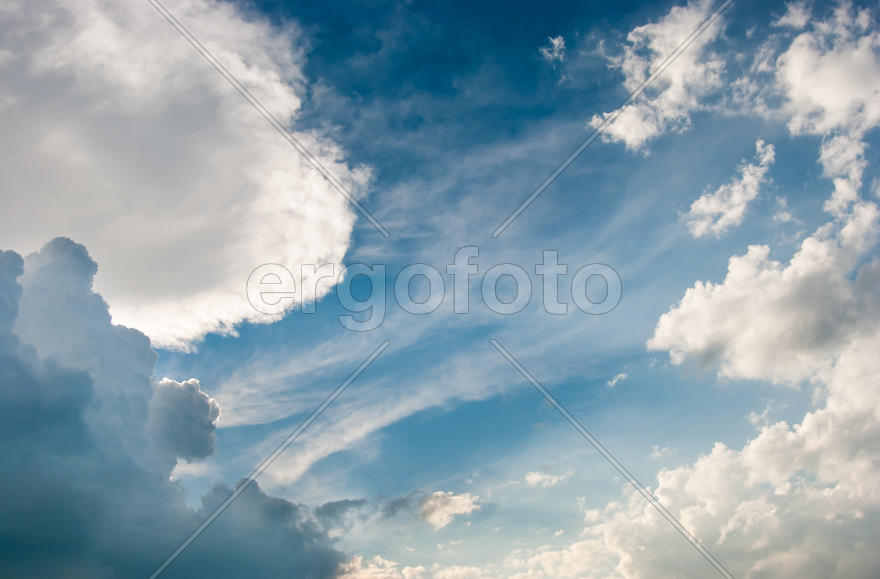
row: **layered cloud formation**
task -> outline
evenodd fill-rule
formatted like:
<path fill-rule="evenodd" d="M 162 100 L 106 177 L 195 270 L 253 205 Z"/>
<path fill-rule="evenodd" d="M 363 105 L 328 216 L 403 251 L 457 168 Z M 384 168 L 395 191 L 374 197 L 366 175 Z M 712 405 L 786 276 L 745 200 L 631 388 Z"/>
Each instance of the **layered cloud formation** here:
<path fill-rule="evenodd" d="M 183 488 L 168 479 L 177 460 L 197 460 L 213 453 L 219 407 L 201 390 L 198 381 L 153 380 L 154 355 L 146 335 L 111 323 L 105 302 L 91 290 L 97 267 L 83 246 L 60 237 L 25 259 L 10 251 L 0 252 L 0 487 L 4 498 L 0 510 L 0 575 L 38 577 L 146 577 L 232 490 L 219 484 L 201 499 L 200 508 L 187 508 Z M 294 574 L 305 577 L 332 576 L 343 558 L 323 531 L 301 506 L 266 495 L 253 484 L 225 514 L 167 570 L 167 575 L 185 577 L 213 575 L 271 577 Z"/>
<path fill-rule="evenodd" d="M 275 261 L 297 272 L 299 264 L 339 263 L 347 249 L 355 218 L 346 200 L 262 118 L 258 112 L 148 3 L 84 0 L 29 3 L 0 0 L 0 120 L 5 128 L 0 141 L 0 169 L 4 176 L 4 193 L 0 206 L 0 247 L 32 252 L 53 236 L 66 235 L 84 243 L 102 265 L 95 285 L 108 302 L 115 322 L 142 330 L 157 346 L 186 349 L 210 332 L 232 332 L 240 321 L 272 321 L 251 308 L 244 296 L 245 283 L 255 266 Z M 299 32 L 293 28 L 278 29 L 229 3 L 216 0 L 168 0 L 167 7 L 283 125 L 295 123 L 307 85 L 302 73 L 304 55 Z M 313 132 L 293 133 L 345 185 L 357 195 L 369 177 L 367 170 L 347 167 L 339 146 Z M 327 279 L 316 291 L 313 279 L 300 288 L 310 300 L 329 291 Z"/>

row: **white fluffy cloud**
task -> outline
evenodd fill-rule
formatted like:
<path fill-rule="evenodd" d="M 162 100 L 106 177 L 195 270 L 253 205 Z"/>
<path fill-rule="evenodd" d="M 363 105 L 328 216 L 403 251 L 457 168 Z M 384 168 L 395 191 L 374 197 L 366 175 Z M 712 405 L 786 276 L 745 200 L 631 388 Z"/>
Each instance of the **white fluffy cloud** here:
<path fill-rule="evenodd" d="M 480 508 L 479 497 L 468 493 L 458 494 L 451 492 L 437 491 L 427 496 L 422 500 L 420 512 L 421 517 L 437 529 L 444 527 L 451 523 L 455 515 L 466 515 Z"/>
<path fill-rule="evenodd" d="M 45 240 L 62 233 L 86 244 L 101 265 L 95 286 L 109 302 L 114 321 L 142 330 L 160 347 L 186 348 L 209 332 L 230 332 L 241 321 L 272 321 L 251 309 L 242 290 L 253 267 L 271 261 L 294 268 L 303 263 L 339 263 L 346 252 L 355 217 L 346 200 L 265 121 L 148 3 L 81 0 L 32 3 L 0 0 L 0 117 L 4 127 L 0 148 L 4 187 L 0 208 L 0 245 L 26 252 L 39 248 Z M 300 34 L 294 28 L 279 29 L 243 13 L 232 3 L 209 0 L 168 0 L 167 7 L 283 124 L 295 123 L 305 85 Z M 295 134 L 350 190 L 361 190 L 369 174 L 346 166 L 340 147 L 314 133 Z M 315 294 L 306 282 L 305 295 Z"/>
<path fill-rule="evenodd" d="M 689 125 L 691 112 L 702 107 L 700 99 L 720 86 L 724 63 L 709 47 L 721 32 L 722 27 L 717 20 L 682 53 L 640 98 L 626 109 L 604 132 L 605 138 L 623 143 L 631 150 L 640 149 L 651 139 L 669 130 L 682 130 Z M 695 31 L 711 12 L 714 4 L 708 0 L 694 0 L 683 6 L 674 6 L 661 20 L 633 28 L 627 36 L 628 44 L 621 55 L 610 57 L 611 65 L 623 72 L 626 91 L 633 92 L 689 36 Z M 591 121 L 593 127 L 599 126 L 610 113 L 594 116 Z"/>
<path fill-rule="evenodd" d="M 880 55 L 870 47 L 880 46 L 880 34 L 872 28 L 866 11 L 857 12 L 844 3 L 827 20 L 817 22 L 808 30 L 798 35 L 779 57 L 775 77 L 786 101 L 783 106 L 791 132 L 824 135 L 819 161 L 825 175 L 833 181 L 833 192 L 824 207 L 834 219 L 806 239 L 787 266 L 771 259 L 768 246 L 751 246 L 745 255 L 731 257 L 724 283 L 698 282 L 685 295 L 680 304 L 661 317 L 648 348 L 669 351 L 672 362 L 678 364 L 688 358 L 703 366 L 719 364 L 721 375 L 733 378 L 764 378 L 779 382 L 795 382 L 815 375 L 857 331 L 878 321 L 863 314 L 873 308 L 874 289 L 868 282 L 870 265 L 852 282 L 854 270 L 876 241 L 878 209 L 873 203 L 858 200 L 865 166 L 863 133 L 880 123 Z M 830 88 L 852 85 L 853 91 Z"/>
<path fill-rule="evenodd" d="M 839 130 L 848 130 L 860 133 L 880 123 L 880 31 L 876 30 L 867 9 L 855 11 L 849 3 L 841 3 L 829 19 L 817 22 L 808 30 L 798 35 L 777 61 L 776 76 L 786 96 L 785 110 L 789 116 L 789 127 L 793 133 L 827 134 Z"/>
<path fill-rule="evenodd" d="M 834 191 L 824 208 L 840 217 L 857 198 L 865 166 L 863 138 L 866 132 L 880 125 L 880 34 L 867 9 L 856 10 L 848 3 L 841 3 L 829 19 L 818 22 L 797 36 L 777 61 L 776 82 L 785 99 L 782 112 L 789 117 L 788 125 L 793 134 L 816 134 L 824 137 L 820 158 L 824 174 L 833 180 Z"/>
<path fill-rule="evenodd" d="M 873 245 L 877 232 L 878 209 L 873 203 L 859 202 L 846 221 L 836 227 L 830 223 L 805 240 L 787 266 L 771 259 L 769 246 L 751 246 L 745 255 L 730 257 L 726 279 L 722 283 L 698 282 L 686 292 L 680 303 L 660 318 L 653 336 L 648 342 L 649 349 L 668 351 L 674 365 L 691 359 L 702 367 L 720 365 L 720 375 L 731 378 L 768 379 L 777 382 L 796 382 L 810 377 L 833 357 L 857 330 L 878 321 L 865 316 L 875 298 L 876 288 L 870 284 L 872 266 L 865 266 L 854 282 L 850 278 L 864 252 Z"/>
<path fill-rule="evenodd" d="M 755 159 L 753 163 L 743 163 L 740 169 L 740 175 L 711 193 L 706 193 L 694 201 L 684 217 L 691 235 L 696 238 L 712 235 L 719 236 L 730 228 L 739 225 L 744 218 L 749 205 L 759 194 L 761 185 L 765 182 L 767 172 L 774 161 L 775 152 L 773 145 L 757 140 Z"/>

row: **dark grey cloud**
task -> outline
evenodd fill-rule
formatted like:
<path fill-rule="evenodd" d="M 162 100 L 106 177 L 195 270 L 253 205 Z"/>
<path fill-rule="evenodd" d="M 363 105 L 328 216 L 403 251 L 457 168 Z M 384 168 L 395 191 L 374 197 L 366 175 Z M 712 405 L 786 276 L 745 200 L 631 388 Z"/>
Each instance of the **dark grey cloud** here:
<path fill-rule="evenodd" d="M 424 497 L 417 496 L 413 494 L 409 495 L 390 499 L 384 503 L 381 511 L 383 517 L 387 518 L 394 517 L 403 512 L 411 511 L 415 512 Z"/>
<path fill-rule="evenodd" d="M 0 252 L 0 497 L 0 576 L 105 578 L 148 576 L 162 561 L 232 490 L 220 484 L 203 497 L 199 509 L 187 508 L 184 488 L 168 479 L 176 457 L 196 460 L 214 452 L 214 425 L 220 409 L 193 380 L 155 382 L 152 375 L 155 356 L 145 335 L 111 323 L 106 304 L 90 287 L 97 267 L 83 246 L 59 237 L 25 260 L 13 252 Z M 332 576 L 344 558 L 308 510 L 287 500 L 267 496 L 255 483 L 165 572 L 167 577 L 323 577 Z"/>
<path fill-rule="evenodd" d="M 214 452 L 216 443 L 215 424 L 220 415 L 220 408 L 217 402 L 201 391 L 199 380 L 191 379 L 181 382 L 165 378 L 156 384 L 150 405 L 148 426 L 149 436 L 158 452 L 167 456 L 168 460 L 175 461 L 177 457 L 188 460 L 205 458 Z M 170 462 L 173 469 L 174 462 Z"/>
<path fill-rule="evenodd" d="M 368 501 L 364 499 L 341 499 L 343 500 L 332 501 L 324 504 L 315 509 L 314 513 L 317 518 L 326 528 L 330 528 L 340 526 L 345 515 L 353 511 L 357 511 L 369 505 Z"/>
<path fill-rule="evenodd" d="M 379 496 L 368 499 L 361 498 L 353 499 L 345 499 L 328 502 L 314 509 L 313 514 L 325 530 L 348 530 L 355 520 L 368 521 L 374 522 L 387 519 L 399 518 L 410 521 L 424 519 L 422 512 L 424 505 L 434 494 L 418 490 L 414 490 L 406 495 L 393 497 Z"/>

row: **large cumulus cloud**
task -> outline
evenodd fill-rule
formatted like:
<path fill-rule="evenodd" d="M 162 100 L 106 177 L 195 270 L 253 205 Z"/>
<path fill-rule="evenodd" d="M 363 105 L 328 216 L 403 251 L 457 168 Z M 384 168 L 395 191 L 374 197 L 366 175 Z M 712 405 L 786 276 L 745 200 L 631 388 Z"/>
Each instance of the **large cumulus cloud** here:
<path fill-rule="evenodd" d="M 243 293 L 248 274 L 259 264 L 281 263 L 296 271 L 300 264 L 341 263 L 356 217 L 345 199 L 253 109 L 251 105 L 147 2 L 119 2 L 107 0 L 55 0 L 39 2 L 0 0 L 0 170 L 5 178 L 0 207 L 0 246 L 24 253 L 34 251 L 53 236 L 66 235 L 85 243 L 102 267 L 94 282 L 108 302 L 115 322 L 144 331 L 160 347 L 188 348 L 208 332 L 231 332 L 239 322 L 273 320 L 251 309 Z M 217 0 L 167 0 L 167 6 L 283 125 L 295 126 L 305 89 L 303 37 L 294 27 L 278 28 L 243 12 L 236 4 Z M 295 132 L 297 138 L 357 196 L 369 177 L 365 170 L 346 166 L 342 149 L 316 133 Z M 314 283 L 305 283 L 300 291 L 314 298 Z M 317 296 L 329 290 L 326 279 Z"/>
<path fill-rule="evenodd" d="M 83 247 L 67 239 L 56 239 L 24 260 L 13 251 L 0 252 L 0 492 L 0 575 L 38 577 L 146 577 L 232 490 L 219 484 L 206 495 L 197 509 L 188 508 L 183 488 L 168 478 L 177 458 L 196 460 L 213 452 L 215 423 L 220 408 L 200 390 L 197 380 L 155 382 L 152 373 L 155 356 L 144 334 L 111 323 L 105 302 L 90 289 L 97 267 Z M 332 577 L 343 558 L 302 506 L 266 495 L 254 484 L 167 570 L 167 576 L 283 576 Z"/>

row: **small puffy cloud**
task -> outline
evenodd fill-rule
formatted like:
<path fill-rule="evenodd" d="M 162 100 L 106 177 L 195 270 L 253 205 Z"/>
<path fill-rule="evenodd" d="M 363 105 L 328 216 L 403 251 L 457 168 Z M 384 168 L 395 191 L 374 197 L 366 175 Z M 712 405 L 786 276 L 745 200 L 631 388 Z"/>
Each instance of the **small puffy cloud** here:
<path fill-rule="evenodd" d="M 625 144 L 628 149 L 635 150 L 643 148 L 649 140 L 667 131 L 681 131 L 689 126 L 691 112 L 702 108 L 701 99 L 722 85 L 721 76 L 725 63 L 708 48 L 721 32 L 722 27 L 717 20 L 681 54 L 648 89 L 643 97 L 631 104 L 604 132 L 604 138 Z M 624 88 L 629 92 L 634 92 L 677 47 L 693 33 L 708 16 L 713 8 L 713 3 L 708 0 L 694 0 L 683 6 L 675 6 L 658 21 L 636 27 L 627 34 L 628 44 L 620 55 L 610 57 L 610 64 L 624 75 Z M 597 128 L 611 112 L 592 117 L 590 124 Z"/>
<path fill-rule="evenodd" d="M 739 225 L 743 220 L 749 205 L 759 194 L 761 186 L 765 181 L 767 173 L 774 160 L 775 152 L 773 144 L 765 144 L 762 140 L 758 140 L 755 145 L 756 151 L 754 162 L 741 164 L 739 176 L 710 193 L 706 193 L 694 201 L 684 217 L 691 235 L 696 239 L 710 235 L 719 236 L 730 228 Z"/>
<path fill-rule="evenodd" d="M 420 515 L 422 519 L 428 522 L 438 530 L 450 524 L 456 515 L 466 515 L 480 508 L 479 497 L 468 493 L 458 494 L 451 492 L 437 491 L 427 496 L 421 501 L 420 510 Z"/>
<path fill-rule="evenodd" d="M 553 474 L 536 471 L 533 471 L 526 474 L 524 481 L 527 486 L 536 487 L 534 486 L 548 487 L 552 487 L 567 480 L 573 473 L 569 472 L 561 475 L 553 475 Z"/>
<path fill-rule="evenodd" d="M 616 386 L 620 382 L 628 378 L 628 374 L 624 373 L 619 373 L 605 383 L 607 387 L 612 388 Z"/>
<path fill-rule="evenodd" d="M 300 264 L 339 264 L 347 249 L 356 217 L 345 199 L 175 30 L 148 3 L 50 0 L 34 3 L 0 0 L 0 153 L 5 190 L 0 200 L 0 245 L 27 254 L 61 233 L 84 242 L 102 266 L 95 279 L 96 289 L 107 299 L 114 322 L 144 331 L 156 346 L 186 349 L 210 332 L 230 333 L 238 323 L 275 321 L 251 308 L 241 291 L 256 266 L 273 261 L 297 272 Z M 301 33 L 294 27 L 278 28 L 239 9 L 239 3 L 214 0 L 167 0 L 167 7 L 281 123 L 294 128 L 306 89 Z M 358 194 L 369 178 L 366 170 L 348 167 L 340 146 L 314 132 L 293 133 L 348 188 Z M 320 297 L 331 288 L 327 281 L 316 290 L 313 278 L 298 289 L 308 298 Z"/>
<path fill-rule="evenodd" d="M 150 405 L 148 427 L 152 439 L 158 450 L 167 454 L 172 458 L 181 458 L 189 461 L 204 458 L 212 454 L 215 449 L 216 437 L 215 433 L 216 423 L 220 415 L 220 408 L 216 401 L 200 390 L 200 382 L 195 378 L 180 382 L 165 377 L 156 384 Z"/>
<path fill-rule="evenodd" d="M 539 49 L 540 53 L 545 61 L 552 64 L 556 62 L 564 62 L 566 48 L 564 39 L 561 35 L 554 37 L 548 37 L 547 44 Z"/>
<path fill-rule="evenodd" d="M 776 27 L 786 27 L 799 30 L 804 28 L 810 20 L 811 15 L 811 11 L 806 2 L 800 1 L 787 3 L 785 13 L 777 19 L 772 22 L 772 25 Z"/>

